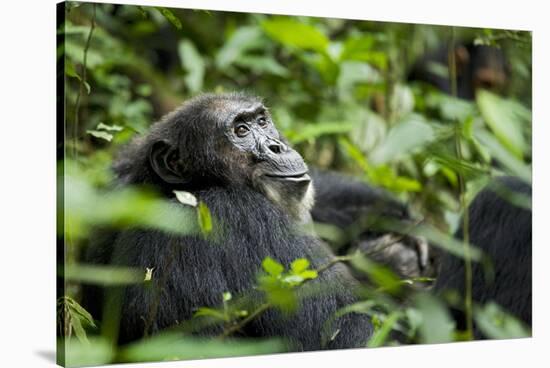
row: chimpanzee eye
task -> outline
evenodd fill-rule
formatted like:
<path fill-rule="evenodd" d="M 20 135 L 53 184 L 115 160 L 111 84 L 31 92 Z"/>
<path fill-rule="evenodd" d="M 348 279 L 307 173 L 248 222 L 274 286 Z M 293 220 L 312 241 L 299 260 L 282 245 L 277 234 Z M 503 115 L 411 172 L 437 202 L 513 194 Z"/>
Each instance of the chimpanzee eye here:
<path fill-rule="evenodd" d="M 261 116 L 257 121 L 258 125 L 262 127 L 268 126 L 267 125 L 267 121 L 265 117 L 263 116 Z"/>
<path fill-rule="evenodd" d="M 249 132 L 250 131 L 248 127 L 249 126 L 244 125 L 240 125 L 235 128 L 235 132 L 238 137 L 242 137 L 246 136 Z"/>

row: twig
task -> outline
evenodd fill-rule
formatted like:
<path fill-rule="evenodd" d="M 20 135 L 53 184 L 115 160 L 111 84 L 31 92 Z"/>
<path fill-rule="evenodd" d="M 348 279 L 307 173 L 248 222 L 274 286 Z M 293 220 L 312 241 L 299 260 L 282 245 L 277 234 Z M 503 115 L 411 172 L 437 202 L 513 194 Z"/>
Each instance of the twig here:
<path fill-rule="evenodd" d="M 463 245 L 464 249 L 465 279 L 465 292 L 464 299 L 465 309 L 466 331 L 469 340 L 473 338 L 473 317 L 472 294 L 472 267 L 469 240 L 469 218 L 468 209 L 465 196 L 466 194 L 465 181 L 462 168 L 459 168 L 457 172 L 459 186 L 461 206 L 464 212 L 463 217 Z M 451 84 L 451 90 L 453 97 L 457 96 L 456 68 L 455 49 L 455 28 L 451 26 L 451 39 L 449 47 L 448 61 L 449 65 L 449 76 Z M 460 122 L 457 120 L 455 135 L 455 147 L 457 159 L 462 162 L 463 156 L 461 146 L 461 131 Z"/>
<path fill-rule="evenodd" d="M 77 154 L 77 141 L 78 137 L 79 115 L 81 97 L 86 84 L 87 72 L 87 56 L 95 26 L 96 12 L 96 4 L 93 4 L 93 12 L 90 29 L 87 38 L 83 54 L 82 72 L 82 76 L 80 79 L 79 89 L 77 95 L 75 105 L 75 115 L 73 127 L 73 158 L 76 158 Z"/>
<path fill-rule="evenodd" d="M 226 330 L 218 337 L 222 339 L 236 332 L 242 328 L 251 321 L 267 310 L 272 306 L 271 303 L 264 303 L 257 309 L 252 313 L 242 320 L 237 324 Z"/>

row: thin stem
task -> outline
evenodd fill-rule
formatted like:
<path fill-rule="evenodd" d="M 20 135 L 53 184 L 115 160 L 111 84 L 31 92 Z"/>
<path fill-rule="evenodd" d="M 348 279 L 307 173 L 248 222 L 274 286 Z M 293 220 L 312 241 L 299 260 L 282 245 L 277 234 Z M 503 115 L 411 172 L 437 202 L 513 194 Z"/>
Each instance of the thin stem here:
<path fill-rule="evenodd" d="M 96 10 L 96 4 L 93 4 L 93 12 L 90 29 L 87 38 L 85 46 L 83 53 L 82 76 L 80 80 L 79 88 L 76 99 L 75 106 L 75 114 L 73 128 L 73 158 L 76 158 L 77 154 L 77 142 L 78 136 L 79 118 L 79 114 L 81 99 L 82 94 L 86 84 L 87 72 L 87 57 L 93 33 L 95 28 Z"/>
<path fill-rule="evenodd" d="M 268 310 L 272 305 L 269 303 L 264 303 L 257 309 L 252 313 L 244 319 L 239 322 L 239 323 L 224 331 L 220 337 L 222 339 L 238 331 L 242 328 L 247 324 L 264 312 Z"/>
<path fill-rule="evenodd" d="M 473 317 L 472 294 L 472 269 L 471 254 L 469 242 L 469 214 L 465 195 L 466 193 L 465 181 L 462 168 L 459 168 L 457 172 L 458 176 L 460 203 L 464 213 L 462 226 L 463 230 L 464 265 L 465 269 L 464 277 L 465 279 L 465 293 L 464 298 L 466 326 L 466 330 L 467 338 L 471 340 L 473 337 Z M 451 38 L 448 57 L 449 67 L 449 75 L 451 86 L 451 93 L 455 98 L 457 95 L 456 69 L 455 46 L 456 35 L 454 26 L 451 29 Z M 461 129 L 460 122 L 457 121 L 455 135 L 455 147 L 457 159 L 462 162 L 463 156 L 461 146 Z"/>

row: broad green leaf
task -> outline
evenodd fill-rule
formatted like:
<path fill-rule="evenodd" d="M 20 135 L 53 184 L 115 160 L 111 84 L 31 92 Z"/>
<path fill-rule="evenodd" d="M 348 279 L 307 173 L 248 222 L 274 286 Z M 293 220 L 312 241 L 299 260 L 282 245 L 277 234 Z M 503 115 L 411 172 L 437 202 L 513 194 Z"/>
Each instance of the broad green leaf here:
<path fill-rule="evenodd" d="M 304 280 L 309 279 L 314 279 L 318 277 L 318 272 L 315 270 L 306 270 L 299 273 L 299 274 Z"/>
<path fill-rule="evenodd" d="M 244 55 L 235 60 L 236 65 L 247 68 L 260 75 L 265 73 L 270 74 L 276 75 L 282 77 L 288 77 L 289 73 L 288 69 L 279 63 L 273 58 L 268 56 Z"/>
<path fill-rule="evenodd" d="M 211 214 L 209 209 L 205 203 L 201 201 L 199 203 L 197 208 L 198 220 L 199 225 L 202 232 L 205 235 L 209 234 L 212 231 L 213 227 Z"/>
<path fill-rule="evenodd" d="M 270 257 L 266 257 L 262 262 L 262 268 L 270 275 L 274 277 L 281 275 L 284 270 L 284 266 Z"/>
<path fill-rule="evenodd" d="M 420 339 L 422 343 L 439 343 L 452 342 L 455 325 L 446 307 L 439 299 L 432 295 L 428 294 L 419 294 L 414 297 L 414 303 L 421 316 L 421 322 L 419 328 Z"/>
<path fill-rule="evenodd" d="M 287 137 L 293 144 L 297 144 L 305 141 L 312 140 L 321 136 L 327 135 L 342 134 L 346 133 L 352 130 L 353 124 L 349 123 L 331 122 L 319 122 L 321 123 L 303 125 L 299 131 L 291 131 L 285 132 Z"/>
<path fill-rule="evenodd" d="M 116 125 L 108 125 L 101 122 L 97 125 L 96 129 L 98 130 L 113 131 L 118 132 L 123 130 L 124 129 L 122 126 Z"/>
<path fill-rule="evenodd" d="M 57 347 L 58 362 L 68 367 L 76 367 L 102 365 L 111 363 L 114 358 L 115 353 L 112 344 L 104 338 L 93 338 L 89 337 L 87 344 L 73 339 L 67 340 L 62 339 L 58 340 Z"/>
<path fill-rule="evenodd" d="M 144 279 L 144 271 L 137 269 L 128 267 L 104 265 L 74 264 L 66 265 L 64 276 L 66 280 L 74 281 L 86 284 L 109 285 L 122 285 L 142 283 Z"/>
<path fill-rule="evenodd" d="M 381 327 L 377 330 L 369 340 L 367 346 L 370 347 L 378 347 L 383 346 L 389 335 L 401 316 L 401 311 L 394 311 L 388 315 L 384 320 Z"/>
<path fill-rule="evenodd" d="M 98 138 L 111 142 L 113 138 L 113 135 L 105 131 L 91 130 L 87 130 L 86 132 L 91 135 L 97 138 Z"/>
<path fill-rule="evenodd" d="M 265 42 L 262 31 L 258 26 L 244 26 L 237 29 L 223 45 L 216 55 L 216 65 L 218 69 L 223 70 L 241 58 L 247 51 L 265 46 Z"/>
<path fill-rule="evenodd" d="M 370 160 L 374 163 L 379 164 L 395 161 L 407 154 L 426 145 L 435 139 L 434 132 L 430 125 L 416 118 L 412 117 L 410 119 L 404 120 L 390 129 L 386 138 L 381 144 L 374 149 L 370 156 Z"/>
<path fill-rule="evenodd" d="M 227 321 L 227 315 L 221 311 L 212 308 L 204 307 L 200 307 L 193 315 L 194 318 L 199 317 L 211 317 L 217 320 L 223 321 Z"/>
<path fill-rule="evenodd" d="M 515 317 L 505 312 L 500 306 L 493 302 L 491 302 L 483 306 L 477 307 L 474 310 L 474 316 L 477 327 L 490 339 L 506 339 L 528 337 L 532 336 L 530 330 L 525 324 Z"/>
<path fill-rule="evenodd" d="M 479 91 L 476 96 L 476 100 L 483 117 L 487 124 L 504 147 L 517 157 L 520 158 L 525 154 L 528 148 L 524 135 L 523 125 L 530 124 L 530 115 L 525 108 L 516 102 L 504 99 L 488 91 Z"/>
<path fill-rule="evenodd" d="M 173 26 L 179 30 L 183 29 L 182 28 L 182 24 L 180 20 L 170 9 L 163 7 L 155 7 Z"/>
<path fill-rule="evenodd" d="M 74 165 L 69 161 L 65 166 L 65 178 L 59 182 L 64 185 L 65 197 L 64 207 L 65 221 L 64 228 L 60 230 L 76 238 L 85 236 L 92 226 L 101 225 L 106 225 L 117 228 L 124 227 L 158 228 L 171 233 L 184 234 L 195 234 L 199 231 L 195 209 L 170 202 L 147 190 L 135 187 L 105 191 L 99 191 L 94 188 L 82 177 L 82 173 L 76 174 Z"/>
<path fill-rule="evenodd" d="M 68 307 L 78 315 L 79 315 L 80 319 L 88 325 L 94 327 L 96 327 L 92 317 L 90 313 L 83 308 L 80 304 L 73 299 L 69 297 L 65 296 L 63 298 L 68 305 Z"/>
<path fill-rule="evenodd" d="M 154 336 L 148 339 L 142 339 L 123 348 L 120 352 L 120 360 L 130 362 L 141 362 L 165 360 L 181 360 L 224 357 L 253 355 L 275 353 L 285 351 L 285 346 L 282 341 L 275 339 L 233 339 L 226 341 L 215 339 L 194 338 L 188 337 L 182 337 L 181 333 L 173 333 L 169 334 L 163 334 Z"/>
<path fill-rule="evenodd" d="M 326 52 L 329 42 L 328 38 L 315 27 L 311 25 L 303 23 L 290 17 L 276 17 L 262 22 L 261 26 L 268 36 L 284 45 L 306 50 L 313 50 L 321 53 Z"/>
<path fill-rule="evenodd" d="M 531 168 L 519 159 L 502 145 L 492 134 L 484 130 L 480 130 L 475 133 L 475 137 L 479 140 L 495 159 L 497 160 L 513 174 L 531 184 L 532 179 L 531 174 Z"/>
<path fill-rule="evenodd" d="M 178 52 L 182 66 L 187 73 L 184 79 L 186 85 L 193 94 L 202 91 L 205 72 L 205 63 L 202 57 L 192 42 L 188 40 L 182 40 L 178 45 Z"/>
<path fill-rule="evenodd" d="M 291 264 L 291 271 L 294 273 L 298 274 L 305 270 L 309 267 L 310 263 L 306 258 L 301 258 L 294 260 Z"/>
<path fill-rule="evenodd" d="M 353 88 L 355 84 L 360 83 L 376 84 L 381 82 L 382 78 L 379 72 L 367 63 L 356 61 L 345 61 L 340 64 L 340 71 L 337 82 L 338 89 L 339 93 L 342 98 L 349 98 L 353 97 Z"/>

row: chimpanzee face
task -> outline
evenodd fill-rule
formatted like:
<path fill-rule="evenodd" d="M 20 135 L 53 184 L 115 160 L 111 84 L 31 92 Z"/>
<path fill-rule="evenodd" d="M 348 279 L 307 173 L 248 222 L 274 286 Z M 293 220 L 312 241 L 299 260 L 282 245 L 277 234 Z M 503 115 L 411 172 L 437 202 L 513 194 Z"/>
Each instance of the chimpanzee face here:
<path fill-rule="evenodd" d="M 224 127 L 225 134 L 235 156 L 244 156 L 249 168 L 248 173 L 252 186 L 263 193 L 274 202 L 281 205 L 299 217 L 309 212 L 313 199 L 312 185 L 307 166 L 300 155 L 286 143 L 277 130 L 268 111 L 264 105 L 257 101 L 245 101 L 238 104 L 234 104 L 226 115 Z"/>
<path fill-rule="evenodd" d="M 301 218 L 308 213 L 313 201 L 313 191 L 307 165 L 298 152 L 291 148 L 277 130 L 267 109 L 258 99 L 240 95 L 208 95 L 201 100 L 186 105 L 166 123 L 171 124 L 162 131 L 165 137 L 160 144 L 153 145 L 151 164 L 153 169 L 164 182 L 176 186 L 191 186 L 202 190 L 205 185 L 232 186 L 249 186 L 265 195 L 273 202 L 288 210 L 294 215 Z"/>

